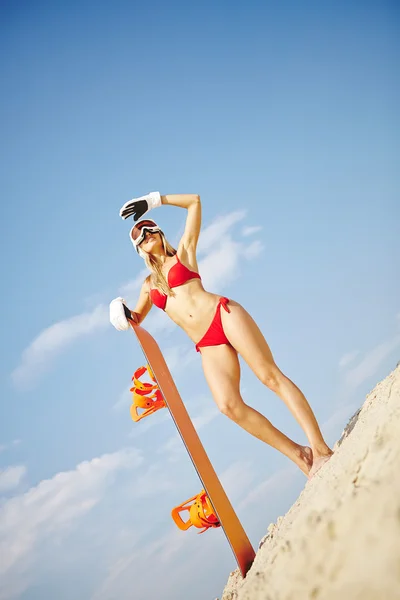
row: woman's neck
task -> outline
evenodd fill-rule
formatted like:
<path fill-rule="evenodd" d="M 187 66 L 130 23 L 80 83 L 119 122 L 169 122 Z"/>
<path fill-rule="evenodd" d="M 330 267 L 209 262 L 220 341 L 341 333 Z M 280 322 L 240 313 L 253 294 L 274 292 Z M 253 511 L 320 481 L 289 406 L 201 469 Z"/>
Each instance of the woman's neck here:
<path fill-rule="evenodd" d="M 155 259 L 163 265 L 169 257 L 166 255 L 164 251 L 163 251 L 159 253 L 156 252 L 152 253 L 152 257 L 153 255 Z"/>

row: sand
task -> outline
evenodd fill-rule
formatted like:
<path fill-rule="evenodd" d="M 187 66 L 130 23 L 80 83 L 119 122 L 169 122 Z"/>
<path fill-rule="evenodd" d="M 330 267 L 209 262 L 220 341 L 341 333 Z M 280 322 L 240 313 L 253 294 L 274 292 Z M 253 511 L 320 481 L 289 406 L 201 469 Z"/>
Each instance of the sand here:
<path fill-rule="evenodd" d="M 285 516 L 269 526 L 267 536 L 263 539 L 252 567 L 244 581 L 237 570 L 231 574 L 222 596 L 222 600 L 400 600 L 400 365 L 388 377 L 378 384 L 367 397 L 364 404 L 351 420 L 334 448 L 334 455 L 305 487 L 298 499 Z"/>

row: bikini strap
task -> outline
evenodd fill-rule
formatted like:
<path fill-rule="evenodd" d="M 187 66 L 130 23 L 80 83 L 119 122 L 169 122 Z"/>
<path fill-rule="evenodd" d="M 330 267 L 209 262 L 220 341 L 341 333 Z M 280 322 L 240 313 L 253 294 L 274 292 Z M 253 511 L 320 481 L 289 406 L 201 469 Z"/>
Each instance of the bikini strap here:
<path fill-rule="evenodd" d="M 225 311 L 229 313 L 231 312 L 228 306 L 229 300 L 227 297 L 221 297 L 219 301 L 219 305 L 223 307 Z"/>

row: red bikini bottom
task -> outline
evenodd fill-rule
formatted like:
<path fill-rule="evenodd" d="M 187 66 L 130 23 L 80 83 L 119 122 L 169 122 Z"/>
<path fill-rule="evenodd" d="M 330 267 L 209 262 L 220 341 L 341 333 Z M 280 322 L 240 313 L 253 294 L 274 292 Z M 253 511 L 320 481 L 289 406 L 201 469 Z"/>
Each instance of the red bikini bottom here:
<path fill-rule="evenodd" d="M 214 317 L 206 333 L 196 345 L 196 351 L 198 352 L 201 347 L 221 345 L 225 344 L 230 345 L 229 341 L 225 334 L 222 323 L 221 316 L 221 312 L 220 308 L 223 307 L 226 312 L 230 313 L 230 310 L 227 305 L 229 303 L 229 299 L 225 297 L 221 297 L 219 300 Z"/>

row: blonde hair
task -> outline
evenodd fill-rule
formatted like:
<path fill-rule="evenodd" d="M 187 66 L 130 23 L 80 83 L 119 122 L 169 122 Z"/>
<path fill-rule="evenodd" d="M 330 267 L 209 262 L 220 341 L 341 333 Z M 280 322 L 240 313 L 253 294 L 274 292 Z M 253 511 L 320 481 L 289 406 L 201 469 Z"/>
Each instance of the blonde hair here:
<path fill-rule="evenodd" d="M 150 279 L 155 287 L 168 296 L 170 296 L 174 294 L 167 281 L 162 271 L 162 262 L 160 261 L 154 256 L 141 249 L 141 253 L 148 268 L 151 272 Z M 170 257 L 176 255 L 177 251 L 167 240 L 163 232 L 159 231 L 161 238 L 164 251 L 166 256 Z"/>

